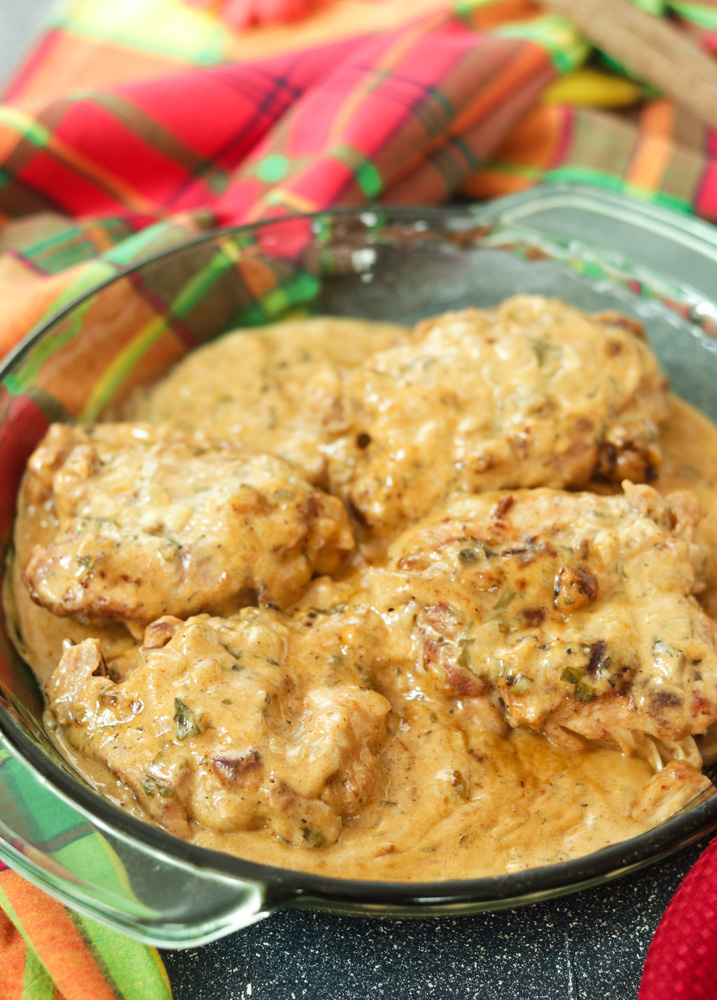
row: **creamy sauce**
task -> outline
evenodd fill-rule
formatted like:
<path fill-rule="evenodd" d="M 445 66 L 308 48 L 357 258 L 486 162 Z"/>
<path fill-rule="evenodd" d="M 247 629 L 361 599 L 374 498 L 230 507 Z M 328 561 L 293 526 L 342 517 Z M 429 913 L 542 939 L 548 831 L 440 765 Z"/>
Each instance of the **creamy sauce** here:
<path fill-rule="evenodd" d="M 232 832 L 210 829 L 191 819 L 184 837 L 197 844 L 277 866 L 348 878 L 429 881 L 505 873 L 577 857 L 638 834 L 666 818 L 712 786 L 680 759 L 655 772 L 654 761 L 576 738 L 553 742 L 542 733 L 508 729 L 483 714 L 476 698 L 431 699 L 378 678 L 376 686 L 391 702 L 386 741 L 377 754 L 385 781 L 369 808 L 344 819 L 339 838 L 328 846 L 306 849 L 280 839 L 270 827 Z M 209 415 L 207 433 L 236 433 L 242 425 L 225 393 L 227 384 L 245 383 L 247 398 L 258 414 L 249 434 L 252 444 L 292 458 L 292 450 L 308 479 L 323 483 L 326 473 L 313 445 L 327 397 L 336 391 L 330 365 L 351 368 L 377 349 L 405 344 L 409 335 L 397 327 L 348 321 L 315 320 L 248 335 L 249 349 L 243 360 L 232 337 L 195 355 L 178 395 L 171 390 L 178 377 L 173 374 L 156 396 L 141 400 L 129 416 L 192 423 L 196 411 Z M 18 523 L 10 591 L 6 597 L 16 628 L 16 642 L 44 686 L 57 666 L 65 640 L 99 639 L 113 679 L 123 679 L 136 664 L 141 633 L 118 624 L 98 625 L 57 617 L 31 601 L 21 573 L 35 545 L 48 545 L 58 529 L 54 514 L 47 508 Z M 659 434 L 663 458 L 655 486 L 663 493 L 678 489 L 693 490 L 709 513 L 696 530 L 708 553 L 704 572 L 707 588 L 699 599 L 709 614 L 717 614 L 717 428 L 687 404 L 671 396 L 668 417 Z M 103 794 L 146 820 L 147 814 L 121 780 L 96 761 L 88 761 L 68 741 L 64 728 L 48 713 L 47 725 L 74 766 Z M 375 548 L 367 544 L 351 564 L 353 569 L 375 558 Z M 275 390 L 285 365 L 299 365 L 280 393 Z M 316 665 L 317 684 L 326 683 L 326 664 Z M 313 394 L 303 423 L 305 384 Z M 260 375 L 265 389 L 254 400 Z M 290 432 L 279 437 L 282 423 Z"/>
<path fill-rule="evenodd" d="M 705 546 L 707 558 L 703 573 L 707 588 L 698 598 L 710 617 L 717 619 L 717 428 L 704 416 L 683 400 L 671 396 L 669 402 L 669 416 L 661 431 L 660 440 L 663 458 L 656 485 L 663 494 L 678 489 L 686 489 L 697 495 L 707 514 L 697 527 L 697 537 Z"/>
<path fill-rule="evenodd" d="M 432 881 L 504 874 L 576 858 L 641 833 L 671 815 L 693 798 L 680 787 L 655 810 L 645 800 L 645 788 L 655 783 L 655 773 L 648 761 L 599 746 L 583 752 L 556 747 L 540 734 L 514 730 L 505 737 L 483 732 L 472 734 L 468 777 L 474 781 L 471 800 L 460 802 L 449 780 L 456 760 L 446 753 L 445 740 L 422 734 L 417 746 L 408 740 L 404 764 L 390 786 L 390 797 L 373 819 L 374 825 L 344 823 L 340 839 L 328 849 L 303 850 L 278 839 L 269 829 L 225 834 L 191 823 L 187 840 L 199 846 L 232 854 L 252 861 L 339 878 L 406 881 Z M 100 764 L 82 755 L 67 741 L 51 714 L 46 716 L 47 727 L 65 757 L 94 789 L 114 804 L 146 822 L 147 816 L 127 787 Z M 430 794 L 417 797 L 418 786 Z"/>
<path fill-rule="evenodd" d="M 99 635 L 118 671 L 123 675 L 121 664 L 123 653 L 131 655 L 139 644 L 121 623 L 116 623 L 102 626 L 84 624 L 71 618 L 59 618 L 32 601 L 22 578 L 22 570 L 35 546 L 49 544 L 56 530 L 56 519 L 51 512 L 42 511 L 35 517 L 18 520 L 15 527 L 14 544 L 10 572 L 5 575 L 4 601 L 8 612 L 7 619 L 11 637 L 19 652 L 31 666 L 43 689 L 62 655 L 63 643 L 66 639 L 76 643 Z"/>

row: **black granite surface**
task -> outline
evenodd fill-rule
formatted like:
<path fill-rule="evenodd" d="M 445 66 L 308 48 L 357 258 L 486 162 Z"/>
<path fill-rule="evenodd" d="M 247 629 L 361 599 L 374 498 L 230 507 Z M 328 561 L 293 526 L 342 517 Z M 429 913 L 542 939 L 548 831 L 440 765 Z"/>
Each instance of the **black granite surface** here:
<path fill-rule="evenodd" d="M 263 922 L 210 945 L 187 951 L 162 952 L 177 1000 L 432 1000 L 635 1000 L 647 949 L 663 912 L 685 874 L 709 840 L 705 839 L 675 856 L 632 875 L 574 895 L 526 907 L 466 917 L 401 920 L 351 917 L 297 910 L 275 914 Z"/>

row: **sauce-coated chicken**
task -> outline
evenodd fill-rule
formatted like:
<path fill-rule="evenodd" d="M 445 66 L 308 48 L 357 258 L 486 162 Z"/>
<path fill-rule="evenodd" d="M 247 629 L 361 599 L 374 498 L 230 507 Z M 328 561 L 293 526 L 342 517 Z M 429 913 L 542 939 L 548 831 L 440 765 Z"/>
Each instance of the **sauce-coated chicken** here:
<path fill-rule="evenodd" d="M 129 410 L 130 418 L 154 423 L 169 421 L 177 428 L 189 432 L 200 426 L 207 435 L 236 441 L 260 451 L 274 453 L 297 464 L 311 482 L 321 482 L 326 475 L 326 446 L 347 430 L 343 401 L 343 376 L 375 352 L 407 341 L 410 331 L 389 323 L 367 323 L 340 317 L 283 322 L 256 330 L 239 330 L 190 354 L 150 392 L 137 396 Z"/>
<path fill-rule="evenodd" d="M 344 818 L 368 809 L 384 789 L 386 780 L 376 756 L 386 738 L 386 717 L 391 705 L 382 695 L 365 687 L 365 678 L 355 666 L 335 670 L 328 655 L 323 684 L 314 663 L 307 671 L 305 634 L 270 610 L 246 608 L 233 620 L 203 616 L 184 622 L 172 617 L 161 618 L 147 628 L 136 667 L 125 682 L 116 684 L 108 676 L 98 641 L 89 639 L 67 650 L 47 687 L 48 703 L 74 746 L 121 777 L 150 816 L 176 835 L 188 836 L 190 818 L 209 829 L 227 832 L 267 828 L 296 847 L 318 847 L 336 842 Z M 339 632 L 332 621 L 323 631 L 322 642 L 340 651 Z"/>
<path fill-rule="evenodd" d="M 36 507 L 51 505 L 57 519 L 57 533 L 51 543 L 34 548 L 23 573 L 33 600 L 58 615 L 97 621 L 119 620 L 132 624 L 146 624 L 168 612 L 185 618 L 193 613 L 230 611 L 258 596 L 260 603 L 283 606 L 297 599 L 314 572 L 333 572 L 354 545 L 348 519 L 340 502 L 308 484 L 294 467 L 282 459 L 144 425 L 119 423 L 86 428 L 54 425 L 29 461 L 19 519 L 32 517 Z"/>
<path fill-rule="evenodd" d="M 330 448 L 329 471 L 331 491 L 342 497 L 358 520 L 372 532 L 385 537 L 426 514 L 448 494 L 520 487 L 587 487 L 590 481 L 618 485 L 625 477 L 640 483 L 653 477 L 659 459 L 657 428 L 666 415 L 666 384 L 638 323 L 608 313 L 596 318 L 558 301 L 519 295 L 494 310 L 469 310 L 447 314 L 420 323 L 411 342 L 376 353 L 347 378 L 344 390 L 345 419 L 349 429 Z"/>
<path fill-rule="evenodd" d="M 561 726 L 592 740 L 631 745 L 635 733 L 673 742 L 704 732 L 717 718 L 717 627 L 691 595 L 701 587 L 695 572 L 704 561 L 704 549 L 694 543 L 694 529 L 703 511 L 690 493 L 675 493 L 663 499 L 652 487 L 624 483 L 624 496 L 606 496 L 541 489 L 456 498 L 401 535 L 389 549 L 388 570 L 377 569 L 366 578 L 370 606 L 390 622 L 387 656 L 414 662 L 414 678 L 424 671 L 457 697 L 487 698 L 511 726 L 554 732 Z"/>
<path fill-rule="evenodd" d="M 521 295 L 494 309 L 445 314 L 412 329 L 324 317 L 236 333 L 197 351 L 125 412 L 148 423 L 53 429 L 32 460 L 20 496 L 10 610 L 19 648 L 26 650 L 47 694 L 47 725 L 64 752 L 103 793 L 191 842 L 259 861 L 341 877 L 416 880 L 498 874 L 576 857 L 634 835 L 667 818 L 711 786 L 701 769 L 700 735 L 717 721 L 717 628 L 702 608 L 716 607 L 717 430 L 672 397 L 637 323 L 618 315 L 591 316 L 555 300 Z"/>

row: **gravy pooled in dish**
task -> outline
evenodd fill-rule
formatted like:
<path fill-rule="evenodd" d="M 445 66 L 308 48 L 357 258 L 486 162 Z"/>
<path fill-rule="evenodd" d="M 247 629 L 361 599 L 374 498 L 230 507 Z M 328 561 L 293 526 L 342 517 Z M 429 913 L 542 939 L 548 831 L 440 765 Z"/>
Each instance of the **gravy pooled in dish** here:
<path fill-rule="evenodd" d="M 183 839 L 258 861 L 345 878 L 436 880 L 499 874 L 576 857 L 645 831 L 709 789 L 699 742 L 717 717 L 717 570 L 717 429 L 671 396 L 638 323 L 616 314 L 588 315 L 559 301 L 520 295 L 493 310 L 468 310 L 425 321 L 414 328 L 339 319 L 304 320 L 233 334 L 192 354 L 113 423 L 77 428 L 53 426 L 30 460 L 19 499 L 9 606 L 18 644 L 45 688 L 47 726 L 66 756 L 107 797 Z"/>

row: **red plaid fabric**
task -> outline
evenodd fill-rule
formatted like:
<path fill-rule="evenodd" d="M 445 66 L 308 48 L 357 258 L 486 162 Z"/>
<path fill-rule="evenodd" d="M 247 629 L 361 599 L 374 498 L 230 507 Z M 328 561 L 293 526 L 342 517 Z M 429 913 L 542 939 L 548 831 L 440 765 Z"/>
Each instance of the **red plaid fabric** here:
<path fill-rule="evenodd" d="M 693 866 L 666 910 L 649 949 L 637 1000 L 713 1000 L 717 995 L 717 841 L 713 841 Z"/>

